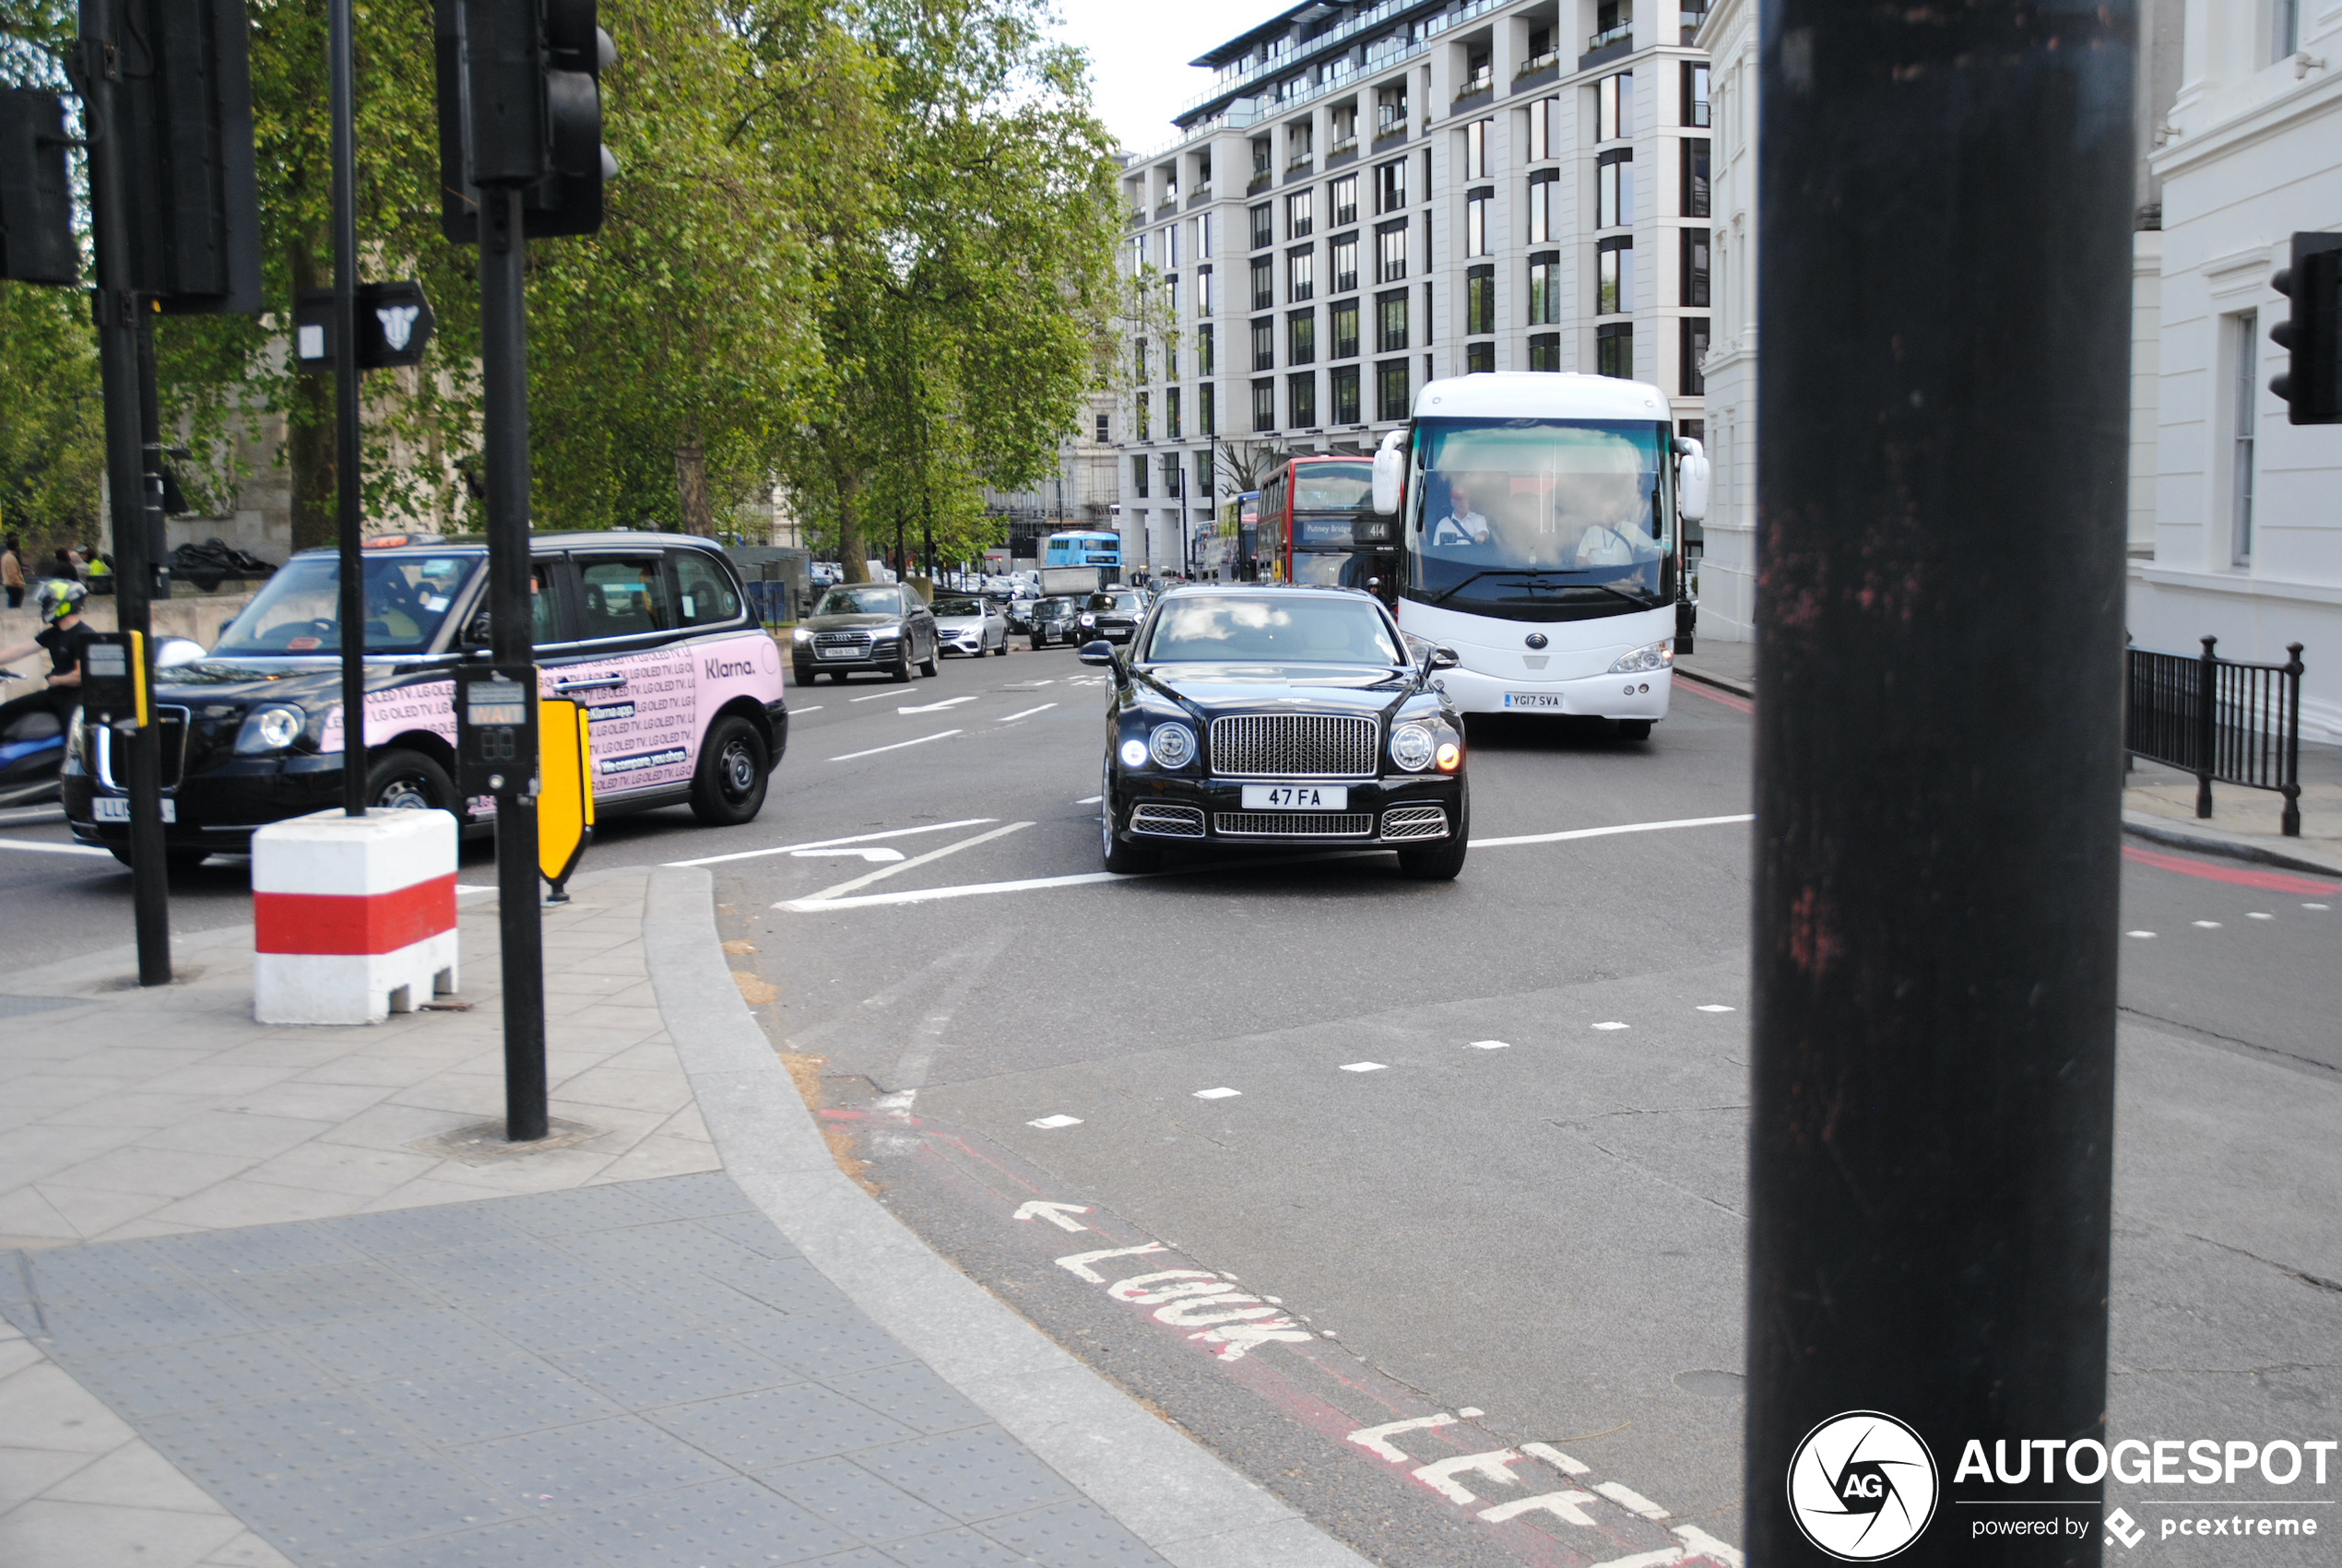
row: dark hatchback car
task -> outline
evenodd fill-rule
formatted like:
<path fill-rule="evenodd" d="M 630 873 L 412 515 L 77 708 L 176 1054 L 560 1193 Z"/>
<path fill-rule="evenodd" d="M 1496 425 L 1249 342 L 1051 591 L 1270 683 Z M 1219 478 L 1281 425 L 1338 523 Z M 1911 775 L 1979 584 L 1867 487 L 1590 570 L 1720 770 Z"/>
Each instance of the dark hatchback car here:
<path fill-rule="evenodd" d="M 1431 677 L 1457 663 L 1452 651 L 1428 647 L 1415 660 L 1388 609 L 1365 593 L 1330 588 L 1201 586 L 1174 590 L 1158 600 L 1127 653 L 1095 641 L 1082 648 L 1082 661 L 1113 669 L 1100 796 L 1104 865 L 1117 873 L 1152 868 L 1165 844 L 1370 846 L 1396 849 L 1403 872 L 1421 880 L 1452 879 L 1464 862 L 1470 822 L 1461 721 Z"/>
<path fill-rule="evenodd" d="M 534 535 L 531 568 L 533 640 L 543 697 L 578 700 L 590 718 L 597 816 L 684 803 L 709 824 L 738 825 L 756 817 L 788 737 L 778 650 L 757 620 L 732 565 L 710 540 L 644 531 Z M 174 866 L 198 863 L 214 851 L 245 852 L 254 828 L 339 805 L 343 772 L 337 554 L 322 549 L 294 556 L 226 629 L 206 658 L 158 671 L 153 702 L 163 744 L 166 852 Z M 453 667 L 489 654 L 485 545 L 457 541 L 365 550 L 367 800 L 378 808 L 446 808 L 468 827 L 485 828 L 485 804 L 459 799 L 455 783 Z M 66 818 L 77 839 L 126 855 L 129 828 L 112 732 L 76 721 L 61 783 Z"/>
<path fill-rule="evenodd" d="M 828 589 L 793 632 L 792 663 L 798 685 L 810 684 L 818 674 L 826 674 L 836 683 L 857 671 L 885 673 L 897 681 L 910 681 L 914 664 L 924 676 L 937 675 L 938 631 L 930 608 L 915 589 L 900 584 L 840 584 Z"/>
<path fill-rule="evenodd" d="M 1136 589 L 1115 588 L 1085 595 L 1077 620 L 1077 634 L 1082 643 L 1101 639 L 1110 643 L 1129 643 L 1135 635 L 1138 625 L 1146 613 L 1146 601 Z"/>

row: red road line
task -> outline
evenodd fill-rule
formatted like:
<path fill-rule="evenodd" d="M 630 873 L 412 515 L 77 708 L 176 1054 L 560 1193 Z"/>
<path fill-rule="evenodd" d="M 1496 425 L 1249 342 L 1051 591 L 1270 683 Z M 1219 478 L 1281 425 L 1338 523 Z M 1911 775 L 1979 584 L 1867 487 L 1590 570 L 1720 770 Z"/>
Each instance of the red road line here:
<path fill-rule="evenodd" d="M 1678 691 L 1686 690 L 1743 713 L 1753 713 L 1753 702 L 1703 683 L 1696 677 L 1678 671 L 1674 688 Z"/>
<path fill-rule="evenodd" d="M 2208 864 L 2124 844 L 2122 853 L 2124 859 L 2159 869 L 2206 879 L 2273 891 L 2315 895 L 2342 892 L 2342 885 L 2317 881 L 2276 871 L 2253 871 Z"/>

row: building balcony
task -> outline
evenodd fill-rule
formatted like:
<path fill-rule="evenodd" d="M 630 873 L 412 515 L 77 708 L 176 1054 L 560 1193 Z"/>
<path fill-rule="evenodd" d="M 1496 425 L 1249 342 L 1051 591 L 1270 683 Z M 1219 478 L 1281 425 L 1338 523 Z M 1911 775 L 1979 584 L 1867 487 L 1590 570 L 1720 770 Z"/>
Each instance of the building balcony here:
<path fill-rule="evenodd" d="M 1589 37 L 1586 53 L 1597 53 L 1621 41 L 1632 40 L 1632 23 L 1630 18 Z"/>
<path fill-rule="evenodd" d="M 1329 164 L 1334 159 L 1348 155 L 1354 155 L 1358 147 L 1358 139 L 1354 134 L 1349 136 L 1337 138 L 1330 144 L 1328 151 Z"/>

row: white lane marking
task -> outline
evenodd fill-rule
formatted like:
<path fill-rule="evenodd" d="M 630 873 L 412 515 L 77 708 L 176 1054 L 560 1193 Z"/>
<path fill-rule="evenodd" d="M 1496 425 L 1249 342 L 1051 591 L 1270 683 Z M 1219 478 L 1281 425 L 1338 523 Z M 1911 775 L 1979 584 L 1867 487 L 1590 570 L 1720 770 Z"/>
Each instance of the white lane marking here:
<path fill-rule="evenodd" d="M 1150 1316 L 1175 1328 L 1196 1328 L 1185 1338 L 1206 1346 L 1217 1346 L 1216 1358 L 1226 1362 L 1243 1359 L 1252 1350 L 1277 1343 L 1306 1343 L 1315 1337 L 1313 1332 L 1290 1319 L 1275 1305 L 1259 1305 L 1265 1298 L 1229 1290 L 1234 1279 L 1197 1269 L 1175 1269 L 1135 1276 L 1115 1282 L 1108 1291 L 1117 1300 L 1153 1310 Z M 1059 1266 L 1093 1283 L 1106 1283 L 1106 1279 L 1087 1265 L 1107 1258 L 1157 1253 L 1165 1249 L 1160 1244 L 1150 1244 L 1073 1255 L 1057 1259 Z M 1214 1305 L 1235 1308 L 1198 1315 L 1198 1309 Z"/>
<path fill-rule="evenodd" d="M 1049 702 L 1009 715 L 996 722 L 1004 723 L 1013 722 L 1054 708 L 1059 705 L 1054 702 Z"/>
<path fill-rule="evenodd" d="M 1135 877 L 1151 877 L 1171 873 L 1118 873 L 1097 872 L 925 890 L 912 890 L 847 898 L 809 898 L 782 902 L 774 907 L 795 913 L 909 903 L 1094 883 L 1131 880 Z"/>
<path fill-rule="evenodd" d="M 2258 912 L 2250 912 L 2247 915 L 2247 919 L 2259 920 L 2271 920 L 2275 918 L 2272 914 Z"/>
<path fill-rule="evenodd" d="M 1742 1552 L 1694 1525 L 1672 1527 L 1672 1532 L 1684 1539 L 1694 1555 L 1708 1558 L 1726 1568 L 1745 1568 L 1745 1558 Z"/>
<path fill-rule="evenodd" d="M 1595 1564 L 1592 1568 L 1670 1568 L 1686 1561 L 1687 1554 L 1683 1547 L 1672 1546 L 1654 1550 L 1610 1560 Z"/>
<path fill-rule="evenodd" d="M 1082 805 L 1099 804 L 1102 800 L 1102 796 L 1094 796 L 1078 799 L 1072 804 Z M 2305 906 L 2309 907 L 2324 907 L 2322 906 Z"/>
<path fill-rule="evenodd" d="M 1509 1486 L 1520 1486 L 1520 1480 L 1508 1472 L 1506 1466 L 1523 1457 L 1516 1449 L 1503 1448 L 1493 1451 L 1460 1456 L 1429 1463 L 1415 1468 L 1412 1474 L 1454 1503 L 1467 1506 L 1479 1501 L 1478 1496 L 1453 1478 L 1461 1474 L 1475 1474 L 1490 1481 Z"/>
<path fill-rule="evenodd" d="M 1042 1129 L 1053 1129 L 1080 1125 L 1082 1119 L 1059 1114 L 1028 1121 L 1027 1126 Z"/>
<path fill-rule="evenodd" d="M 1598 1031 L 1613 1031 L 1627 1029 L 1629 1025 L 1624 1021 L 1611 1020 L 1594 1023 L 1591 1027 Z"/>
<path fill-rule="evenodd" d="M 905 859 L 901 851 L 884 846 L 840 846 L 826 848 L 809 848 L 791 851 L 792 858 L 829 858 L 833 857 L 859 858 L 873 864 L 885 864 Z"/>
<path fill-rule="evenodd" d="M 2324 902 L 2303 902 L 2301 907 L 2308 910 L 2318 911 L 2328 911 L 2331 906 Z"/>
<path fill-rule="evenodd" d="M 903 714 L 913 714 L 938 712 L 977 700 L 978 694 L 966 694 L 927 704 L 899 707 L 897 713 Z"/>
<path fill-rule="evenodd" d="M 500 890 L 496 885 L 475 885 L 456 884 L 455 890 L 459 894 L 473 893 L 492 893 Z"/>
<path fill-rule="evenodd" d="M 1369 1061 L 1364 1061 L 1356 1063 L 1343 1065 L 1339 1070 L 1354 1073 L 1367 1073 L 1387 1069 L 1386 1065 Z"/>
<path fill-rule="evenodd" d="M 1717 825 L 1745 823 L 1755 820 L 1753 812 L 1736 815 L 1668 820 L 1567 831 L 1550 833 L 1471 840 L 1468 847 L 1483 848 L 1552 843 L 1604 836 Z"/>
<path fill-rule="evenodd" d="M 1023 1222 L 1039 1218 L 1067 1232 L 1084 1232 L 1091 1229 L 1070 1216 L 1091 1212 L 1091 1206 L 1079 1205 L 1036 1199 L 1026 1202 L 1015 1210 L 1012 1218 Z"/>
<path fill-rule="evenodd" d="M 963 733 L 957 728 L 914 739 L 867 749 L 827 759 L 833 762 L 852 760 L 926 743 L 933 740 L 949 737 Z"/>
<path fill-rule="evenodd" d="M 0 848 L 34 853 L 45 853 L 112 858 L 111 851 L 97 847 L 68 843 L 56 843 L 0 838 Z"/>
<path fill-rule="evenodd" d="M 849 699 L 849 702 L 860 702 L 881 699 L 893 694 L 887 691 L 881 691 Z"/>
<path fill-rule="evenodd" d="M 1736 1010 L 1733 1007 L 1721 1004 L 1704 1004 L 1697 1007 L 1697 1010 L 1710 1013 L 1728 1013 Z"/>
<path fill-rule="evenodd" d="M 998 819 L 986 818 L 960 819 L 909 828 L 815 841 L 668 863 L 671 867 L 697 867 L 784 854 L 794 854 L 797 850 L 821 848 L 915 835 L 988 823 Z"/>
<path fill-rule="evenodd" d="M 1477 1517 L 1491 1523 L 1504 1523 L 1527 1513 L 1537 1511 L 1548 1512 L 1568 1524 L 1593 1528 L 1595 1521 L 1578 1505 L 1597 1501 L 1592 1493 L 1573 1490 L 1546 1493 L 1483 1510 Z"/>
<path fill-rule="evenodd" d="M 1543 1460 L 1567 1475 L 1574 1477 L 1591 1473 L 1591 1467 L 1544 1443 L 1532 1442 L 1520 1444 L 1524 1453 Z"/>
<path fill-rule="evenodd" d="M 2217 921 L 2198 920 L 2192 923 L 2196 928 L 2214 929 L 2221 928 L 2222 923 Z"/>
<path fill-rule="evenodd" d="M 1509 1043 L 1495 1040 L 1484 1040 L 1468 1043 L 1472 1048 L 1485 1050 L 1509 1049 Z"/>
<path fill-rule="evenodd" d="M 1166 1250 L 1163 1243 L 1150 1243 L 1137 1245 L 1070 1255 L 1054 1259 L 1057 1265 L 1090 1283 L 1106 1284 L 1105 1277 L 1087 1266 L 1093 1263 L 1115 1257 L 1157 1254 Z"/>
<path fill-rule="evenodd" d="M 1241 1091 L 1224 1086 L 1195 1091 L 1191 1097 L 1209 1100 L 1240 1096 Z"/>
<path fill-rule="evenodd" d="M 816 705 L 803 706 L 794 709 L 787 710 L 791 716 L 814 712 L 822 711 L 823 705 Z"/>
<path fill-rule="evenodd" d="M 1408 1419 L 1355 1431 L 1346 1434 L 1346 1441 L 1365 1448 L 1389 1462 L 1407 1463 L 1413 1456 L 1386 1440 L 1402 1432 L 1421 1430 L 1433 1430 L 1454 1422 L 1456 1416 L 1442 1412 L 1431 1416 Z"/>
<path fill-rule="evenodd" d="M 2145 930 L 2133 930 L 2125 933 L 2128 937 L 2142 939 L 2154 939 L 2157 936 L 2156 932 Z"/>
<path fill-rule="evenodd" d="M 1669 1517 L 1668 1511 L 1620 1482 L 1605 1481 L 1594 1484 L 1594 1491 L 1647 1519 L 1658 1520 Z"/>
<path fill-rule="evenodd" d="M 897 874 L 932 863 L 964 850 L 1022 831 L 1034 825 L 1028 820 L 1005 825 L 909 859 L 898 859 L 897 863 L 789 902 L 789 906 L 818 905 Z"/>

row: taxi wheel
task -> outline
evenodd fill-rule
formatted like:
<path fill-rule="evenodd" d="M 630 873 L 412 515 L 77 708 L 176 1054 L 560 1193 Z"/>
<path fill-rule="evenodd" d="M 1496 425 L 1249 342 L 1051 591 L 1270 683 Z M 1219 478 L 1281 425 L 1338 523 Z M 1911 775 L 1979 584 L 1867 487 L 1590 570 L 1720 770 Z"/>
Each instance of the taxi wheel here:
<path fill-rule="evenodd" d="M 707 733 L 692 788 L 691 809 L 702 823 L 713 826 L 739 826 L 752 820 L 759 813 L 765 796 L 769 773 L 768 755 L 761 737 L 747 720 L 736 714 L 720 719 Z"/>
<path fill-rule="evenodd" d="M 1449 837 L 1430 845 L 1399 851 L 1401 873 L 1411 879 L 1435 881 L 1454 879 L 1461 872 L 1466 858 L 1470 829 L 1469 784 L 1460 790 L 1458 808 Z"/>
<path fill-rule="evenodd" d="M 430 757 L 416 751 L 391 748 L 375 755 L 369 768 L 365 796 L 370 808 L 396 809 L 444 809 L 460 815 L 455 784 L 444 767 Z"/>

